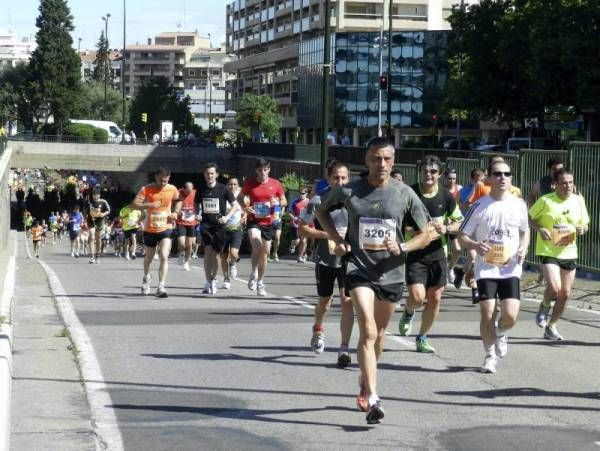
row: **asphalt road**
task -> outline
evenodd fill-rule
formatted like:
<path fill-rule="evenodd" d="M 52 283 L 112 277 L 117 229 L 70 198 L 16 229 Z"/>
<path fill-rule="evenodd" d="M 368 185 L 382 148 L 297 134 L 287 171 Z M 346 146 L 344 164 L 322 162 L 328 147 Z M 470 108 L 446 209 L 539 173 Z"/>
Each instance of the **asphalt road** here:
<path fill-rule="evenodd" d="M 337 305 L 326 320 L 326 352 L 316 356 L 309 348 L 314 300 L 313 265 L 286 261 L 270 264 L 266 281 L 268 297 L 258 298 L 247 290 L 248 259 L 240 261 L 240 277 L 229 291 L 221 290 L 215 297 L 199 294 L 205 278 L 197 260 L 191 272 L 185 272 L 173 259 L 167 286 L 170 298 L 141 297 L 142 259 L 130 262 L 107 255 L 98 265 L 88 264 L 86 259 L 72 259 L 65 244 L 43 248 L 42 258 L 57 275 L 93 345 L 110 397 L 109 407 L 115 414 L 125 450 L 272 450 L 295 449 L 536 450 L 600 450 L 600 367 L 599 350 L 600 315 L 570 309 L 559 328 L 568 341 L 548 343 L 534 323 L 535 303 L 523 302 L 520 319 L 510 338 L 508 355 L 499 363 L 497 374 L 485 375 L 477 371 L 484 357 L 479 335 L 478 308 L 471 305 L 464 292 L 448 288 L 439 317 L 430 336 L 437 355 L 416 354 L 413 337 L 397 337 L 398 311 L 393 319 L 380 368 L 379 392 L 387 415 L 382 425 L 370 426 L 355 408 L 358 372 L 354 353 L 351 367 L 343 370 L 336 368 L 339 310 Z M 355 346 L 358 333 L 356 327 L 351 346 Z"/>

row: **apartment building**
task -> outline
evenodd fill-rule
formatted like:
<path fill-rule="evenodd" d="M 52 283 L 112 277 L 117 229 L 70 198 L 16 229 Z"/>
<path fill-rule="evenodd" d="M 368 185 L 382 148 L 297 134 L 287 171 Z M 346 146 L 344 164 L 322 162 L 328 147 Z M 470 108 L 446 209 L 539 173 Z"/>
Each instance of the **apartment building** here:
<path fill-rule="evenodd" d="M 210 38 L 201 36 L 197 32 L 168 32 L 157 35 L 154 39 L 154 44 L 150 38 L 146 45 L 130 45 L 125 48 L 125 66 L 124 75 L 126 96 L 134 96 L 137 89 L 145 82 L 154 77 L 162 76 L 168 79 L 172 86 L 183 91 L 185 89 L 184 72 L 186 64 L 190 61 L 192 55 L 199 49 L 210 49 Z"/>
<path fill-rule="evenodd" d="M 84 50 L 79 52 L 81 63 L 81 70 L 82 80 L 86 81 L 91 79 L 94 71 L 97 51 L 95 50 Z M 112 75 L 112 88 L 120 90 L 121 88 L 121 54 L 120 50 L 110 48 L 108 58 L 109 58 Z"/>
<path fill-rule="evenodd" d="M 10 31 L 0 29 L 0 72 L 3 68 L 14 67 L 19 63 L 26 63 L 30 60 L 31 55 L 37 46 L 34 40 L 28 38 L 18 39 L 16 34 Z"/>
<path fill-rule="evenodd" d="M 237 59 L 225 65 L 225 70 L 233 75 L 233 79 L 227 83 L 228 108 L 235 110 L 235 103 L 244 93 L 265 94 L 275 97 L 284 119 L 281 141 L 289 142 L 293 133 L 297 134 L 298 77 L 297 73 L 300 43 L 323 35 L 324 25 L 324 0 L 235 0 L 226 7 L 226 53 L 236 54 Z M 332 0 L 331 26 L 333 32 L 376 32 L 388 26 L 389 0 Z M 394 0 L 392 6 L 393 30 L 400 31 L 446 30 L 450 27 L 445 19 L 451 14 L 452 5 L 460 0 Z M 228 122 L 225 126 L 235 126 Z M 464 3 L 473 3 L 468 0 Z"/>

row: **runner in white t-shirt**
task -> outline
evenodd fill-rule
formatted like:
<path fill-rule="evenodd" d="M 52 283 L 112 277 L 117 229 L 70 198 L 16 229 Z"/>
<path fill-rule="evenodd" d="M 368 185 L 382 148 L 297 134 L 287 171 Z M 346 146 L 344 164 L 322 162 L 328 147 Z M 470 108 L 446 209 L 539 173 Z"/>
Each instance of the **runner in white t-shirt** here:
<path fill-rule="evenodd" d="M 492 373 L 496 371 L 497 357 L 505 357 L 508 339 L 505 333 L 515 325 L 520 305 L 520 279 L 522 272 L 522 264 L 528 248 L 530 235 L 529 230 L 527 208 L 524 201 L 510 194 L 512 173 L 509 166 L 504 162 L 495 162 L 488 169 L 488 179 L 491 185 L 490 194 L 481 198 L 471 207 L 460 229 L 460 241 L 465 248 L 476 250 L 478 254 L 475 261 L 475 276 L 479 292 L 481 317 L 480 329 L 486 356 L 481 368 L 481 372 Z M 501 313 L 494 328 L 495 300 L 497 296 L 501 302 Z"/>

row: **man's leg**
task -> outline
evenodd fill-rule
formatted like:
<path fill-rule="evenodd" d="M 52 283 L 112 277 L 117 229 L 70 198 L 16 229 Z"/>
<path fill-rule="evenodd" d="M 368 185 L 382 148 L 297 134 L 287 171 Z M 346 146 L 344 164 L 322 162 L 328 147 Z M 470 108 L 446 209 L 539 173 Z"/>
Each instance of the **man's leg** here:
<path fill-rule="evenodd" d="M 273 258 L 278 260 L 278 251 L 280 243 L 281 235 L 282 232 L 280 228 L 276 228 L 274 231 L 273 241 L 272 246 L 272 252 Z"/>
<path fill-rule="evenodd" d="M 561 288 L 556 299 L 556 302 L 548 325 L 555 325 L 559 320 L 564 312 L 568 298 L 570 297 L 572 288 L 574 282 L 576 271 L 575 269 L 571 270 L 567 270 L 560 268 L 560 274 Z"/>
<path fill-rule="evenodd" d="M 135 256 L 136 255 L 137 243 L 137 238 L 135 230 L 131 235 L 130 239 L 131 241 L 131 247 L 130 252 L 131 256 Z"/>
<path fill-rule="evenodd" d="M 493 317 L 495 312 L 495 299 L 480 300 L 480 312 L 481 316 L 480 323 L 480 332 L 486 356 L 495 356 L 495 333 Z"/>
<path fill-rule="evenodd" d="M 150 275 L 150 267 L 157 249 L 158 248 L 154 247 L 145 246 L 145 252 L 143 265 L 144 269 L 144 277 L 149 277 Z"/>
<path fill-rule="evenodd" d="M 271 241 L 267 241 L 263 239 L 261 239 L 260 255 L 258 261 L 258 280 L 260 283 L 263 279 L 266 272 L 267 264 L 267 258 L 269 254 L 271 246 Z"/>
<path fill-rule="evenodd" d="M 340 299 L 341 313 L 340 323 L 341 343 L 341 347 L 348 348 L 351 336 L 354 323 L 354 311 L 352 303 L 351 297 L 346 295 L 343 286 L 339 292 Z"/>
<path fill-rule="evenodd" d="M 196 240 L 195 236 L 191 236 L 193 237 L 185 237 L 185 251 L 184 262 L 189 264 L 194 246 L 195 244 L 195 240 Z"/>
<path fill-rule="evenodd" d="M 215 272 L 213 267 L 215 259 L 213 255 L 215 252 L 212 245 L 206 244 L 204 250 L 204 266 L 205 278 L 207 282 L 212 281 L 214 272 Z"/>
<path fill-rule="evenodd" d="M 158 243 L 157 250 L 159 253 L 159 285 L 163 285 L 165 284 L 168 272 L 168 258 L 171 250 L 172 242 L 171 237 L 167 238 L 164 238 Z"/>
<path fill-rule="evenodd" d="M 251 247 L 251 277 L 257 278 L 259 259 L 262 258 L 261 252 L 263 247 L 262 244 L 261 232 L 259 228 L 248 228 L 248 237 Z"/>
<path fill-rule="evenodd" d="M 96 229 L 93 227 L 89 229 L 88 236 L 88 245 L 89 253 L 91 257 L 94 257 L 95 253 L 95 243 Z"/>
<path fill-rule="evenodd" d="M 558 301 L 559 294 L 562 290 L 562 285 L 561 270 L 558 264 L 552 263 L 541 264 L 541 272 L 546 282 L 546 287 L 543 295 L 543 299 L 539 306 L 536 316 L 536 324 L 540 327 L 545 327 L 548 323 L 553 301 Z"/>
<path fill-rule="evenodd" d="M 442 295 L 444 291 L 444 285 L 439 287 L 434 287 L 428 288 L 426 293 L 427 303 L 421 316 L 421 323 L 419 335 L 421 336 L 425 336 L 431 328 L 439 312 Z"/>
<path fill-rule="evenodd" d="M 400 335 L 405 336 L 410 335 L 415 310 L 423 305 L 424 299 L 425 301 L 426 292 L 424 284 L 420 283 L 411 283 L 408 287 L 408 293 L 405 308 L 399 323 L 399 329 Z"/>
<path fill-rule="evenodd" d="M 304 260 L 306 256 L 307 242 L 307 238 L 305 237 L 300 237 L 299 239 L 298 246 L 298 250 L 297 254 L 298 256 L 298 260 L 302 261 Z"/>
<path fill-rule="evenodd" d="M 179 264 L 183 264 L 185 262 L 185 258 L 187 241 L 185 234 L 180 234 L 177 239 L 177 247 Z"/>

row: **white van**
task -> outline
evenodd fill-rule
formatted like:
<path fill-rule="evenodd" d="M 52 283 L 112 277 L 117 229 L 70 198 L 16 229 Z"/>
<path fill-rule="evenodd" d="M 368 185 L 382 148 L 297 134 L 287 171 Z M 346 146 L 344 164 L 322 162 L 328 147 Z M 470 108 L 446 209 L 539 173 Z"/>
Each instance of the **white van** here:
<path fill-rule="evenodd" d="M 108 131 L 108 143 L 122 143 L 122 136 L 123 132 L 121 130 L 114 122 L 110 121 L 91 120 L 79 119 L 71 119 L 70 122 L 75 123 L 91 125 L 98 128 Z M 125 142 L 129 142 L 131 138 L 129 134 L 124 134 Z"/>

